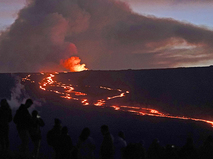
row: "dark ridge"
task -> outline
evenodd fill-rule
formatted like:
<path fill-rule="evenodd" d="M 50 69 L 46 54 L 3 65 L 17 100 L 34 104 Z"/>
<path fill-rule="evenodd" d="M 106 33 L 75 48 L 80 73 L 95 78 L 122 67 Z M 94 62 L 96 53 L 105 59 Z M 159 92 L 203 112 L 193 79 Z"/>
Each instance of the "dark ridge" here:
<path fill-rule="evenodd" d="M 185 115 L 184 112 L 187 114 L 190 113 L 195 116 L 211 118 L 211 114 L 213 113 L 213 100 L 212 96 L 213 92 L 213 67 L 212 66 L 208 67 L 199 67 L 185 68 L 163 69 L 136 70 L 106 71 L 92 70 L 80 72 L 68 73 L 67 74 L 61 73 L 55 77 L 62 81 L 69 78 L 74 84 L 81 85 L 86 85 L 95 86 L 100 85 L 115 88 L 125 89 L 130 91 L 127 102 L 131 104 L 139 104 L 148 106 L 150 105 L 163 111 L 175 114 L 181 114 Z"/>
<path fill-rule="evenodd" d="M 213 100 L 212 96 L 213 92 L 213 66 L 207 67 L 176 68 L 157 69 L 125 70 L 90 70 L 79 72 L 67 72 L 69 73 L 60 72 L 54 77 L 58 81 L 64 82 L 66 83 L 69 78 L 71 84 L 77 85 L 81 88 L 84 89 L 86 85 L 94 87 L 101 86 L 105 86 L 113 88 L 118 88 L 130 91 L 130 93 L 125 99 L 125 104 L 139 104 L 144 106 L 149 107 L 155 108 L 164 112 L 170 113 L 176 115 L 183 115 L 190 114 L 197 117 L 204 117 L 208 119 L 212 119 L 213 109 Z M 41 81 L 44 76 L 39 73 L 33 73 L 32 75 L 37 81 Z M 22 77 L 27 76 L 27 73 L 16 74 Z M 100 93 L 93 89 L 93 95 Z M 40 76 L 36 75 L 40 74 Z"/>

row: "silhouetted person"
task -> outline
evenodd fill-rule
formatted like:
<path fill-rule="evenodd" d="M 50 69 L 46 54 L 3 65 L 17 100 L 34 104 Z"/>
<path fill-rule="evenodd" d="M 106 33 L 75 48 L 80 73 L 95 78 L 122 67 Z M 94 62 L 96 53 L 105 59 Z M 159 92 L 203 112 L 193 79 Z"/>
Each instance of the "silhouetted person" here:
<path fill-rule="evenodd" d="M 199 159 L 213 159 L 213 138 L 210 134 L 210 136 L 208 136 L 206 140 L 205 140 L 203 145 L 200 150 L 200 155 Z"/>
<path fill-rule="evenodd" d="M 125 140 L 125 136 L 123 131 L 119 131 L 118 136 L 115 140 L 114 144 L 115 146 L 115 159 L 122 159 L 123 154 L 124 150 L 127 145 L 127 142 Z"/>
<path fill-rule="evenodd" d="M 72 141 L 71 138 L 68 133 L 68 129 L 65 125 L 61 130 L 61 135 L 59 136 L 58 143 L 58 158 L 61 159 L 70 159 L 71 155 L 71 151 L 73 147 Z"/>
<path fill-rule="evenodd" d="M 33 140 L 34 148 L 33 153 L 33 157 L 37 159 L 39 154 L 40 144 L 42 136 L 41 137 L 41 132 L 40 127 L 43 127 L 45 124 L 43 120 L 38 116 L 38 111 L 34 110 L 32 113 L 32 124 L 30 130 L 30 134 L 32 142 Z"/>
<path fill-rule="evenodd" d="M 78 158 L 81 159 L 93 159 L 95 158 L 94 154 L 95 146 L 94 140 L 90 136 L 90 129 L 87 127 L 83 129 L 79 137 L 78 144 L 77 142 L 77 147 L 79 151 L 78 152 Z"/>
<path fill-rule="evenodd" d="M 14 120 L 13 120 L 16 125 L 18 132 L 20 138 L 22 143 L 21 142 L 21 147 L 20 151 L 25 155 L 27 153 L 29 141 L 29 130 L 31 126 L 31 123 L 32 119 L 31 115 L 28 110 L 28 109 L 33 103 L 32 99 L 27 99 L 25 103 L 26 104 L 21 104 L 21 105 L 16 112 L 15 117 L 14 115 Z"/>
<path fill-rule="evenodd" d="M 179 159 L 178 153 L 176 147 L 173 145 L 168 144 L 166 145 L 165 154 L 165 159 Z"/>
<path fill-rule="evenodd" d="M 187 137 L 186 144 L 181 148 L 180 153 L 179 155 L 181 159 L 194 159 L 198 158 L 198 155 L 196 150 L 194 146 L 193 140 L 190 136 L 188 139 Z"/>
<path fill-rule="evenodd" d="M 103 140 L 101 145 L 100 154 L 101 159 L 113 159 L 114 157 L 114 143 L 113 145 L 114 140 L 113 136 L 110 134 L 109 129 L 107 125 L 102 125 L 101 128 L 101 132 L 103 136 Z"/>
<path fill-rule="evenodd" d="M 13 121 L 12 120 L 12 112 L 10 107 L 6 99 L 2 99 L 1 101 L 0 114 L 0 144 L 2 148 L 3 152 L 4 150 L 8 150 L 9 146 L 9 122 Z"/>
<path fill-rule="evenodd" d="M 59 150 L 60 148 L 58 142 L 59 144 L 59 140 L 61 133 L 61 128 L 62 130 L 61 122 L 60 120 L 56 118 L 54 121 L 55 122 L 53 128 L 49 131 L 48 132 L 46 138 L 47 136 L 47 142 L 53 149 L 55 153 L 55 158 L 58 159 L 59 157 Z"/>
<path fill-rule="evenodd" d="M 128 144 L 124 150 L 123 159 L 145 159 L 145 152 L 146 154 L 145 149 L 142 144 L 143 143 L 131 143 L 129 144 Z"/>
<path fill-rule="evenodd" d="M 164 148 L 159 144 L 159 140 L 158 139 L 154 139 L 149 148 L 148 147 L 147 155 L 148 159 L 162 159 L 164 155 Z"/>

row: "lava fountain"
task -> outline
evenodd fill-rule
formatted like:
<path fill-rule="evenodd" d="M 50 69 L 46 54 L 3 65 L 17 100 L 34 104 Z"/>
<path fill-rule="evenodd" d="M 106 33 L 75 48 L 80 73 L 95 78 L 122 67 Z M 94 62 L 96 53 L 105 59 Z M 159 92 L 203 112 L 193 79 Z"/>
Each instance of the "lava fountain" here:
<path fill-rule="evenodd" d="M 72 72 L 78 72 L 86 70 L 88 70 L 88 67 L 87 69 L 85 64 L 81 64 L 81 62 L 80 64 L 81 60 L 80 58 L 76 56 L 73 56 L 65 60 L 62 60 L 60 61 L 61 65 Z"/>

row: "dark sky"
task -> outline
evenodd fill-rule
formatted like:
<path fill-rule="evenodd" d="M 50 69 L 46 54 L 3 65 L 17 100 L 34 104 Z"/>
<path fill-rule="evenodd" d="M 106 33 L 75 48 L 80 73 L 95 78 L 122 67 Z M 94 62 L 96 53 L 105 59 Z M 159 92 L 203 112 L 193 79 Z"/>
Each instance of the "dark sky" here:
<path fill-rule="evenodd" d="M 154 16 L 148 16 L 142 15 L 133 11 L 127 0 L 120 1 L 114 0 L 30 0 L 23 9 L 19 11 L 18 16 L 13 24 L 0 34 L 0 46 L 1 72 L 21 72 L 44 71 L 63 71 L 67 69 L 61 65 L 61 61 L 68 59 L 72 56 L 76 56 L 80 58 L 82 63 L 85 63 L 87 68 L 97 70 L 143 69 L 152 68 L 180 67 L 210 65 L 213 58 L 213 32 L 210 28 L 168 18 L 158 18 Z M 161 0 L 158 4 L 164 4 L 169 1 Z M 138 0 L 134 0 L 131 5 L 137 4 Z M 194 4 L 197 4 L 201 1 L 197 0 Z M 209 0 L 204 2 L 211 4 Z M 183 2 L 181 1 L 174 1 L 177 3 Z"/>

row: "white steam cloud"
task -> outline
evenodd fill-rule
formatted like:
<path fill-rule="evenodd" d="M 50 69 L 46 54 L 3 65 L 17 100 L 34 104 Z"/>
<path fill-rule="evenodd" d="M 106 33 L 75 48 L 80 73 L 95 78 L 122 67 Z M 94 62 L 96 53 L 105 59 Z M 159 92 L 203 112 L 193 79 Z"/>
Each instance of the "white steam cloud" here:
<path fill-rule="evenodd" d="M 24 104 L 27 99 L 30 98 L 33 100 L 33 104 L 31 108 L 30 106 L 30 110 L 32 110 L 39 106 L 42 106 L 42 103 L 43 101 L 37 99 L 35 100 L 28 95 L 26 91 L 25 87 L 22 83 L 21 85 L 21 78 L 19 76 L 15 76 L 14 74 L 15 82 L 16 82 L 15 85 L 16 86 L 11 89 L 11 98 L 7 100 L 12 110 L 13 109 L 18 109 L 21 104 Z"/>

